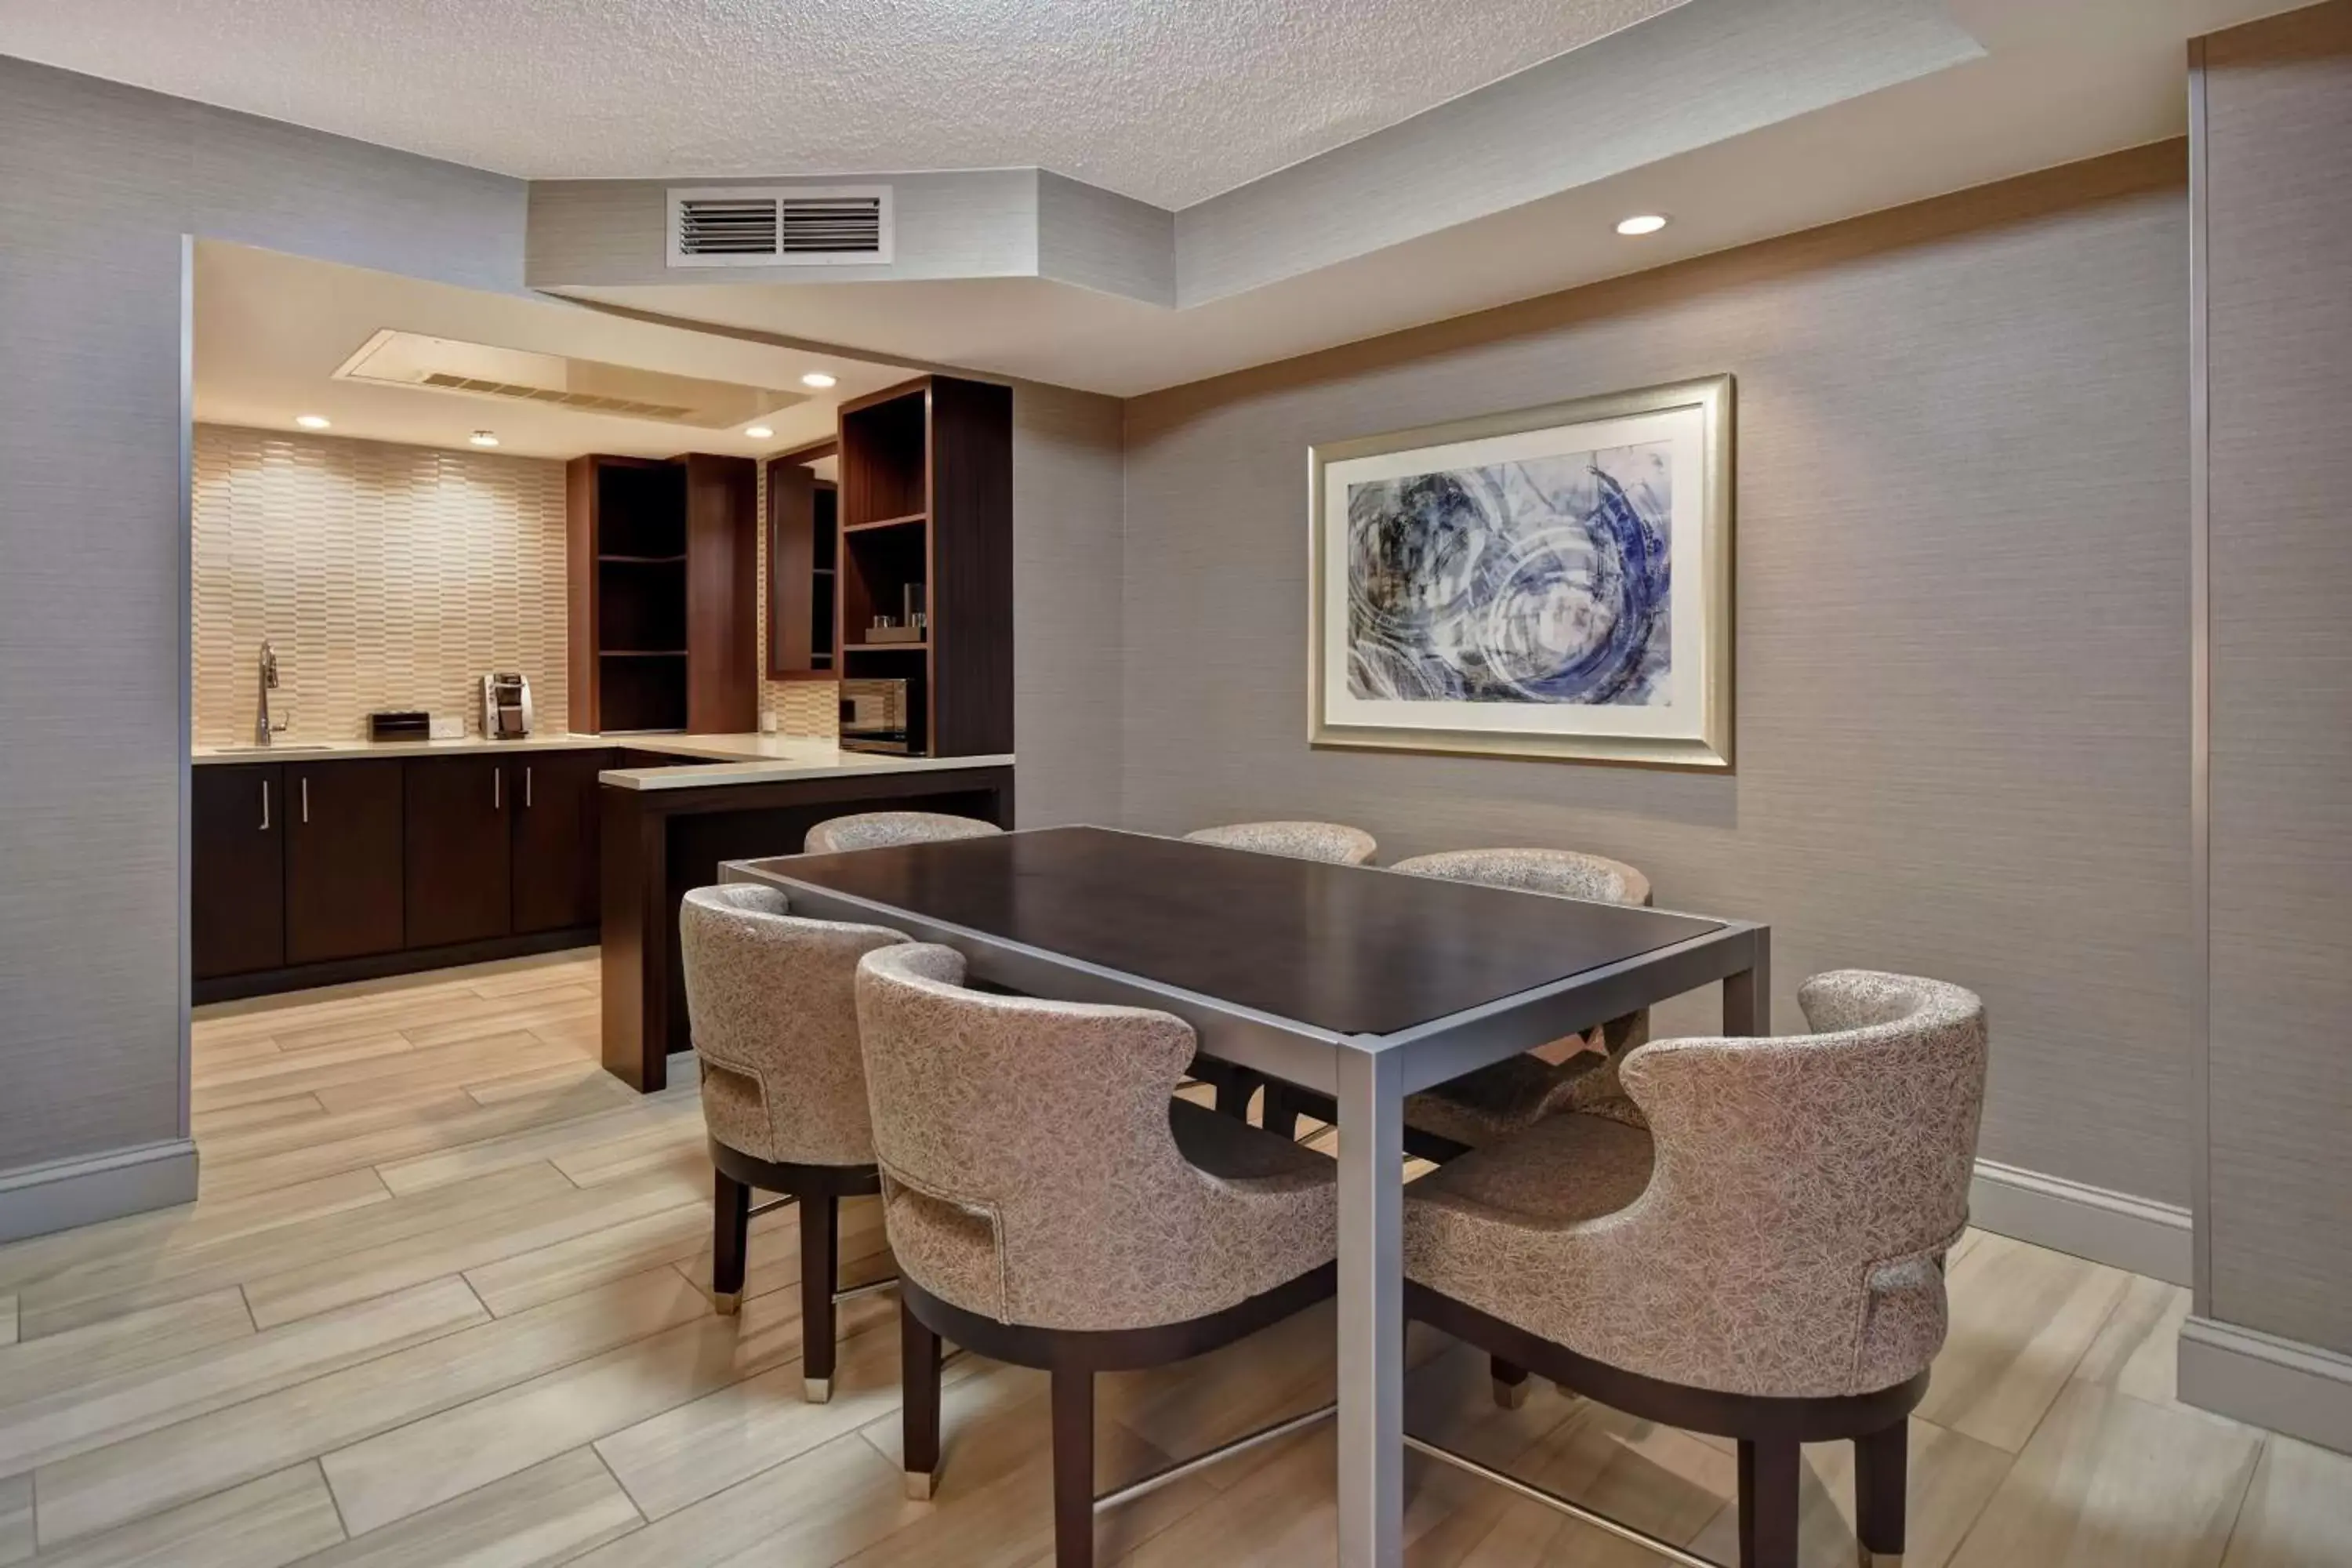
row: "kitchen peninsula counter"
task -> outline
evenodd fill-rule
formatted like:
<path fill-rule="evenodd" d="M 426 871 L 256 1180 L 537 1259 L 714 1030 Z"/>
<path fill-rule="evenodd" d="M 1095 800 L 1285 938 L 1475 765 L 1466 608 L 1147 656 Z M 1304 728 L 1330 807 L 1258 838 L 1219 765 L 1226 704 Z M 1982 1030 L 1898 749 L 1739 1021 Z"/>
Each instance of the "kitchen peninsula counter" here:
<path fill-rule="evenodd" d="M 920 810 L 976 817 L 1011 827 L 1014 810 L 1013 755 L 908 757 L 846 752 L 804 736 L 633 736 L 616 742 L 632 751 L 695 759 L 671 765 L 620 768 L 601 773 L 602 1058 L 606 1069 L 645 1093 L 666 1088 L 671 1055 L 691 1049 L 677 934 L 677 910 L 687 889 L 717 882 L 722 861 L 799 853 L 808 829 L 829 817 L 868 811 Z"/>

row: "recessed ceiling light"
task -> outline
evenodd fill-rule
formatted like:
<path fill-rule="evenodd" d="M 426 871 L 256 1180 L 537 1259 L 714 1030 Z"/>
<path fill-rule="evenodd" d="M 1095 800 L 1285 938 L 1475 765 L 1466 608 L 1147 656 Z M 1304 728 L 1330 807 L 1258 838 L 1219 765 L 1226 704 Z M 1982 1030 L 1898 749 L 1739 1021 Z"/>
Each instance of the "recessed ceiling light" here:
<path fill-rule="evenodd" d="M 763 425 L 755 425 L 746 428 L 744 434 L 751 438 L 765 440 L 773 437 L 772 428 Z"/>
<path fill-rule="evenodd" d="M 306 414 L 296 416 L 294 423 L 299 427 L 314 430 L 322 430 L 330 427 L 331 422 L 326 417 L 315 415 Z"/>
<path fill-rule="evenodd" d="M 804 374 L 801 378 L 803 384 L 813 388 L 822 389 L 833 387 L 836 384 L 836 377 L 820 371 Z"/>
<path fill-rule="evenodd" d="M 1635 237 L 1656 233 L 1667 226 L 1668 218 L 1660 215 L 1641 215 L 1624 218 L 1616 224 L 1615 230 L 1620 236 Z"/>
<path fill-rule="evenodd" d="M 499 444 L 499 439 L 492 431 L 485 430 L 475 430 L 469 437 L 470 444 L 481 447 L 497 447 Z"/>

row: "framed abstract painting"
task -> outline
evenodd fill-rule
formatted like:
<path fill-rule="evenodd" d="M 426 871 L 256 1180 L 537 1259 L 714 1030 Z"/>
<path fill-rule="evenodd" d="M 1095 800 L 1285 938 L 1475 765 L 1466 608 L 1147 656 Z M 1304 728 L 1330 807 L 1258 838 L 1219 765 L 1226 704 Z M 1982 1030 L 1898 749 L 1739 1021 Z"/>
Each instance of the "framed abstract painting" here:
<path fill-rule="evenodd" d="M 1727 375 L 1311 447 L 1310 743 L 1720 771 L 1732 766 L 1733 384 Z"/>

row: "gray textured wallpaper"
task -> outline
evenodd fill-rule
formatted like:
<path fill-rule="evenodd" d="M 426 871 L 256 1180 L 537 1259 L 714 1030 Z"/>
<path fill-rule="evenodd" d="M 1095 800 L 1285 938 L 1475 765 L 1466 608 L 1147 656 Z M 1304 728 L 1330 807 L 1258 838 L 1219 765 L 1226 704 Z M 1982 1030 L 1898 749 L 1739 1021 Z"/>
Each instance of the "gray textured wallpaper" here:
<path fill-rule="evenodd" d="M 2210 408 L 2211 1026 L 2209 1169 L 2212 1317 L 2352 1353 L 2352 4 L 2336 3 L 2256 23 L 2207 41 Z"/>
<path fill-rule="evenodd" d="M 2172 1204 L 2187 1202 L 2187 224 L 2183 146 L 2176 142 L 1134 401 L 1128 424 L 1123 807 L 1134 825 L 1168 830 L 1262 816 L 1331 816 L 1374 831 L 1387 858 L 1444 847 L 1528 844 L 1584 847 L 1632 861 L 1653 876 L 1660 905 L 1769 920 L 1775 931 L 1779 1028 L 1800 1028 L 1793 989 L 1809 972 L 1848 963 L 1932 973 L 1980 989 L 1990 1004 L 1996 1053 L 1982 1152 L 1989 1158 Z M 1312 750 L 1306 743 L 1307 448 L 1313 444 L 1727 371 L 1738 378 L 1738 773 L 1732 777 Z M 1713 998 L 1667 1010 L 1665 1027 L 1712 1029 Z"/>
<path fill-rule="evenodd" d="M 0 58 L 0 343 L 9 370 L 0 399 L 0 1170 L 181 1136 L 184 1026 L 181 813 L 186 765 L 186 548 L 181 525 L 182 241 L 190 233 L 477 286 L 520 288 L 525 195 L 520 183 Z"/>

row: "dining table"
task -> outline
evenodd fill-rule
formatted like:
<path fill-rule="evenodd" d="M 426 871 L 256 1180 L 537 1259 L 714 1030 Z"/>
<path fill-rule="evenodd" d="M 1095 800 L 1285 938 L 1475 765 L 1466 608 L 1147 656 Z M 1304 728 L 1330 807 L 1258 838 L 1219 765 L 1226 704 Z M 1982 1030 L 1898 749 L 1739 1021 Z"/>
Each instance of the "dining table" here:
<path fill-rule="evenodd" d="M 1406 1097 L 1491 1063 L 1706 985 L 1720 984 L 1724 1033 L 1748 1036 L 1768 1031 L 1770 932 L 1765 925 L 1273 855 L 1120 829 L 1073 825 L 838 854 L 728 862 L 722 876 L 781 888 L 796 915 L 884 925 L 961 952 L 971 980 L 1026 994 L 1157 1008 L 1182 1018 L 1197 1032 L 1200 1053 L 1331 1097 L 1337 1104 L 1337 1556 L 1343 1568 L 1396 1568 L 1402 1559 L 1404 1503 L 1403 1124 Z"/>

